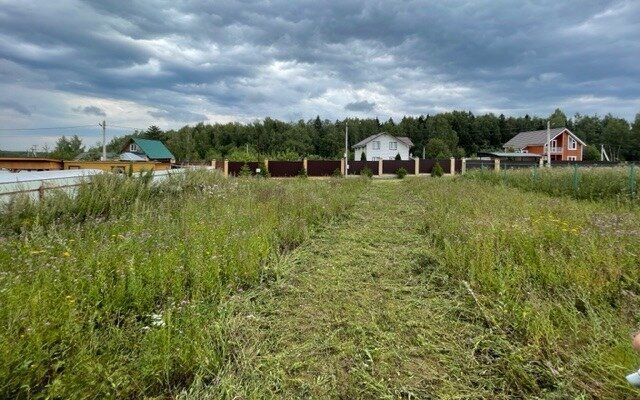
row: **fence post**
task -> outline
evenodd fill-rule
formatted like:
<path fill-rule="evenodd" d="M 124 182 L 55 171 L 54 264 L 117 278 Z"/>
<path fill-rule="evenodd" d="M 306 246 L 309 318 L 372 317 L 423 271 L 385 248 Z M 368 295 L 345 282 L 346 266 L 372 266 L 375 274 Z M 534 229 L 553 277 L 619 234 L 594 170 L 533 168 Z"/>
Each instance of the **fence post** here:
<path fill-rule="evenodd" d="M 381 158 L 378 162 L 378 175 L 381 176 L 383 175 L 383 161 Z"/>
<path fill-rule="evenodd" d="M 494 158 L 494 170 L 496 171 L 500 171 L 500 159 L 496 158 L 495 160 Z"/>
<path fill-rule="evenodd" d="M 461 160 L 461 175 L 464 175 L 466 172 L 466 158 L 463 157 Z"/>
<path fill-rule="evenodd" d="M 216 167 L 216 160 L 214 159 L 212 160 L 211 161 L 211 166 L 214 170 Z"/>
<path fill-rule="evenodd" d="M 223 171 L 224 177 L 228 177 L 229 173 L 228 159 L 225 159 L 224 162 Z"/>
<path fill-rule="evenodd" d="M 630 166 L 629 177 L 629 187 L 630 197 L 635 200 L 636 192 L 636 181 L 635 164 L 632 163 Z"/>
<path fill-rule="evenodd" d="M 539 166 L 541 169 L 544 165 L 544 159 L 545 158 L 541 157 L 539 159 Z"/>
<path fill-rule="evenodd" d="M 420 159 L 416 157 L 415 159 L 414 157 L 414 173 L 416 176 L 419 175 L 419 165 Z"/>
<path fill-rule="evenodd" d="M 307 174 L 308 176 L 309 174 L 308 165 L 308 161 L 306 157 L 304 158 L 303 159 L 303 167 Z"/>
<path fill-rule="evenodd" d="M 344 158 L 341 158 L 340 162 L 341 164 L 340 169 L 345 177 L 347 174 L 345 162 Z"/>
<path fill-rule="evenodd" d="M 452 157 L 450 159 L 450 173 L 451 175 L 455 175 L 455 159 L 456 158 Z"/>
<path fill-rule="evenodd" d="M 43 181 L 38 189 L 38 195 L 39 201 L 42 201 L 44 199 L 45 191 L 45 190 L 44 184 Z"/>
<path fill-rule="evenodd" d="M 269 170 L 269 161 L 266 157 L 264 160 L 264 168 L 267 170 L 264 172 L 268 172 Z"/>

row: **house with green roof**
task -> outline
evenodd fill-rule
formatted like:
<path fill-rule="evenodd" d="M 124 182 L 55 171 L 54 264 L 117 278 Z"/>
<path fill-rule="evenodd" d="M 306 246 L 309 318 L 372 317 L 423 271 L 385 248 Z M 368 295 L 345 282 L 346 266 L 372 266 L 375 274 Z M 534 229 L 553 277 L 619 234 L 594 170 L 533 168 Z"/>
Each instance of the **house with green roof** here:
<path fill-rule="evenodd" d="M 133 137 L 127 141 L 121 150 L 121 153 L 128 152 L 146 158 L 147 160 L 168 163 L 175 163 L 175 157 L 161 141 Z"/>

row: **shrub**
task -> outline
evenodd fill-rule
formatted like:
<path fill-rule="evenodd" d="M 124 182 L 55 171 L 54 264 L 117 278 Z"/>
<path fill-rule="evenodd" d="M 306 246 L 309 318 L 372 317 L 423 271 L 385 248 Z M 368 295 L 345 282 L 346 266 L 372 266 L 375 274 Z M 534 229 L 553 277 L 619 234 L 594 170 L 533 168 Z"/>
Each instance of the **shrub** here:
<path fill-rule="evenodd" d="M 396 157 L 395 155 L 395 160 L 402 160 L 400 153 L 397 153 Z"/>
<path fill-rule="evenodd" d="M 407 174 L 407 173 L 406 169 L 402 168 L 400 168 L 396 170 L 395 173 L 398 179 L 403 179 Z"/>
<path fill-rule="evenodd" d="M 308 177 L 307 170 L 304 168 L 303 168 L 299 171 L 298 176 L 298 177 L 302 178 L 306 178 Z"/>
<path fill-rule="evenodd" d="M 359 175 L 370 178 L 373 176 L 373 172 L 372 171 L 369 167 L 366 166 L 360 170 Z"/>
<path fill-rule="evenodd" d="M 441 177 L 443 176 L 444 172 L 440 164 L 436 162 L 432 169 L 431 174 L 432 177 Z"/>
<path fill-rule="evenodd" d="M 243 177 L 247 177 L 251 176 L 251 171 L 247 163 L 244 163 L 241 168 L 238 174 L 238 176 Z"/>
<path fill-rule="evenodd" d="M 360 161 L 366 161 L 366 153 L 364 152 L 362 152 L 360 157 Z"/>
<path fill-rule="evenodd" d="M 259 164 L 260 173 L 259 174 L 261 177 L 266 178 L 270 177 L 270 174 L 264 160 L 261 160 Z"/>
<path fill-rule="evenodd" d="M 332 177 L 337 178 L 341 178 L 344 176 L 339 168 L 336 168 L 331 175 Z"/>

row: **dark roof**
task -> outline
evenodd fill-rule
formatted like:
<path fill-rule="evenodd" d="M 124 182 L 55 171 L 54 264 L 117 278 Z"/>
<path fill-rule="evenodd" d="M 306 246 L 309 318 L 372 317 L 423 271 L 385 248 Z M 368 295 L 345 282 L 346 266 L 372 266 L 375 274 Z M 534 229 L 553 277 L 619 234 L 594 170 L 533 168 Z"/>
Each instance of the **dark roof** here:
<path fill-rule="evenodd" d="M 514 157 L 521 158 L 538 158 L 542 157 L 541 155 L 532 153 L 526 153 L 506 152 L 478 152 L 477 155 L 479 157 L 483 157 L 506 158 Z"/>
<path fill-rule="evenodd" d="M 161 141 L 137 138 L 131 138 L 140 148 L 145 155 L 150 159 L 174 159 L 174 156 L 166 147 Z"/>
<path fill-rule="evenodd" d="M 542 130 L 521 132 L 519 133 L 503 145 L 504 148 L 510 147 L 518 149 L 521 149 L 531 145 L 536 146 L 542 146 L 546 143 L 547 137 L 547 129 Z M 566 130 L 570 135 L 583 145 L 587 145 L 567 128 L 554 128 L 550 130 L 550 136 L 552 140 Z"/>
<path fill-rule="evenodd" d="M 414 145 L 410 138 L 406 137 L 399 137 L 392 135 L 387 132 L 382 132 L 375 134 L 368 137 L 353 145 L 352 148 L 362 147 L 364 146 L 369 142 L 378 137 L 382 135 L 387 135 L 395 138 L 400 141 L 404 143 L 408 146 L 411 147 Z"/>
<path fill-rule="evenodd" d="M 545 145 L 547 138 L 547 130 L 546 129 L 542 130 L 521 132 L 519 133 L 503 145 L 503 147 L 511 147 L 515 148 L 520 149 L 524 148 L 530 145 L 538 146 Z M 559 134 L 567 128 L 555 128 L 550 130 L 551 132 L 551 138 L 553 138 Z"/>

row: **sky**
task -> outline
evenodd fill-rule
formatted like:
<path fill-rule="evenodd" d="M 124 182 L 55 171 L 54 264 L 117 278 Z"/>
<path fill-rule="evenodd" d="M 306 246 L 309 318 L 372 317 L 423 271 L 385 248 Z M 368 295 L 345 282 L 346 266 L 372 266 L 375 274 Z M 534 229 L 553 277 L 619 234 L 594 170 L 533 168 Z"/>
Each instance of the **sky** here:
<path fill-rule="evenodd" d="M 58 136 L 78 134 L 88 146 L 101 140 L 100 121 L 107 120 L 107 139 L 155 124 L 166 130 L 203 122 L 249 122 L 269 116 L 287 121 L 316 118 L 377 117 L 381 120 L 456 110 L 522 116 L 526 114 L 547 117 L 557 106 L 567 114 L 612 114 L 631 120 L 640 110 L 640 1 L 566 0 L 492 0 L 404 1 L 309 0 L 233 1 L 0 0 L 0 150 L 26 150 L 32 146 L 53 147 Z M 28 130 L 16 129 L 71 127 L 79 128 Z"/>

